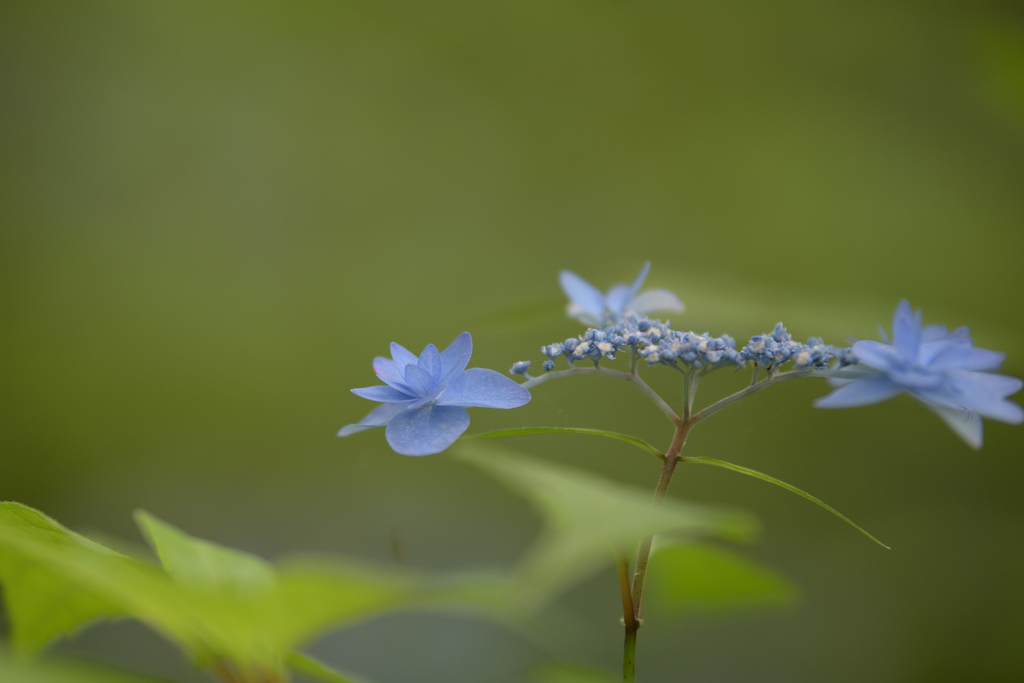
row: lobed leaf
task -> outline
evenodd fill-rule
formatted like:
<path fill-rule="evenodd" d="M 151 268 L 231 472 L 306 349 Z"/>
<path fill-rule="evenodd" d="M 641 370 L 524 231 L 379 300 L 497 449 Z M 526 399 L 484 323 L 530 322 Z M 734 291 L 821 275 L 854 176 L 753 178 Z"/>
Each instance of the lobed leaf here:
<path fill-rule="evenodd" d="M 289 668 L 293 671 L 312 679 L 326 683 L 363 683 L 338 672 L 310 656 L 294 652 L 288 659 Z"/>
<path fill-rule="evenodd" d="M 538 666 L 531 670 L 529 680 L 538 683 L 617 683 L 621 680 L 621 676 L 614 676 L 603 671 L 578 665 L 559 663 L 551 663 Z"/>
<path fill-rule="evenodd" d="M 736 539 L 749 539 L 756 526 L 755 520 L 745 514 L 668 500 L 658 507 L 652 505 L 650 493 L 605 480 L 591 474 L 521 456 L 517 453 L 491 445 L 469 443 L 460 445 L 455 452 L 457 457 L 491 474 L 530 500 L 543 514 L 545 521 L 544 531 L 518 569 L 518 592 L 512 602 L 516 608 L 526 610 L 534 608 L 556 590 L 593 572 L 622 552 L 632 551 L 641 540 L 654 534 L 671 531 L 691 537 L 713 536 Z"/>
<path fill-rule="evenodd" d="M 169 683 L 165 680 L 69 661 L 48 661 L 30 662 L 11 658 L 0 650 L 0 681 L 12 683 Z"/>
<path fill-rule="evenodd" d="M 657 548 L 648 570 L 647 587 L 649 599 L 645 604 L 650 611 L 678 612 L 683 611 L 725 609 L 754 606 L 784 606 L 792 603 L 797 595 L 796 587 L 780 575 L 730 551 L 705 544 L 674 544 Z"/>
<path fill-rule="evenodd" d="M 124 616 L 128 612 L 124 603 L 94 589 L 98 579 L 106 570 L 115 575 L 123 570 L 123 565 L 133 561 L 67 529 L 41 512 L 13 502 L 0 502 L 0 582 L 4 587 L 4 596 L 11 623 L 10 642 L 15 652 L 22 655 L 33 655 L 57 636 L 69 633 L 98 618 Z"/>
<path fill-rule="evenodd" d="M 277 570 L 260 558 L 193 537 L 143 512 L 136 514 L 140 525 L 159 555 L 163 569 L 120 555 L 67 529 L 40 512 L 16 503 L 0 503 L 0 576 L 12 622 L 12 642 L 19 653 L 34 654 L 48 642 L 101 617 L 135 617 L 180 646 L 200 665 L 226 668 L 253 679 L 265 674 L 282 675 L 291 651 L 327 629 L 403 607 L 494 603 L 500 590 L 499 581 L 451 578 L 443 582 L 407 571 L 369 566 L 344 559 L 291 561 Z"/>

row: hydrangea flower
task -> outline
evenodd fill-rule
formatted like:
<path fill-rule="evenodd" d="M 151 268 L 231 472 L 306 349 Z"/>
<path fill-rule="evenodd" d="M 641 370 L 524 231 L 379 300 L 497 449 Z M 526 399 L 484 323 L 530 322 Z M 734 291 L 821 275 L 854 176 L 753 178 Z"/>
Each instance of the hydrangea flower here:
<path fill-rule="evenodd" d="M 482 368 L 466 369 L 472 353 L 472 337 L 467 331 L 457 337 L 442 353 L 430 343 L 418 357 L 397 343 L 391 343 L 391 359 L 380 357 L 374 358 L 373 369 L 384 385 L 351 389 L 358 396 L 383 403 L 358 423 L 347 425 L 337 435 L 342 437 L 375 427 L 386 426 L 385 437 L 392 449 L 403 455 L 418 456 L 434 454 L 445 450 L 469 427 L 470 419 L 466 407 L 515 408 L 530 402 L 531 394 L 517 383 L 497 372 Z"/>
<path fill-rule="evenodd" d="M 669 311 L 680 312 L 684 310 L 684 305 L 675 294 L 666 290 L 654 289 L 637 294 L 649 271 L 650 263 L 645 261 L 640 272 L 631 285 L 619 284 L 613 286 L 606 295 L 571 271 L 564 270 L 559 273 L 559 280 L 562 288 L 570 300 L 567 310 L 569 316 L 591 326 L 599 326 L 621 320 L 627 312 L 641 315 L 654 311 Z"/>
<path fill-rule="evenodd" d="M 862 376 L 851 381 L 837 382 L 839 388 L 815 402 L 819 408 L 840 408 L 874 404 L 907 391 L 941 417 L 970 447 L 980 448 L 982 441 L 982 416 L 1014 424 L 1024 422 L 1024 409 L 1005 398 L 1024 388 L 1024 382 L 1018 378 L 986 372 L 1000 368 L 1006 354 L 974 347 L 967 327 L 961 327 L 949 333 L 943 325 L 922 326 L 922 314 L 903 299 L 894 314 L 892 342 L 858 341 L 853 346 Z"/>
<path fill-rule="evenodd" d="M 771 333 L 755 336 L 738 352 L 736 342 L 731 336 L 712 337 L 706 332 L 702 334 L 674 330 L 668 322 L 638 316 L 630 311 L 619 321 L 602 328 L 590 328 L 579 337 L 542 346 L 541 351 L 548 359 L 542 366 L 546 372 L 553 371 L 557 358 L 564 357 L 571 366 L 577 361 L 589 360 L 598 364 L 602 359 L 614 360 L 618 352 L 637 354 L 651 365 L 666 365 L 688 370 L 710 370 L 723 367 L 744 367 L 749 361 L 774 370 L 791 361 L 795 370 L 825 370 L 831 367 L 842 368 L 856 364 L 857 360 L 850 349 L 834 347 L 813 336 L 806 345 L 796 342 L 780 322 Z M 512 374 L 522 374 L 514 366 Z"/>

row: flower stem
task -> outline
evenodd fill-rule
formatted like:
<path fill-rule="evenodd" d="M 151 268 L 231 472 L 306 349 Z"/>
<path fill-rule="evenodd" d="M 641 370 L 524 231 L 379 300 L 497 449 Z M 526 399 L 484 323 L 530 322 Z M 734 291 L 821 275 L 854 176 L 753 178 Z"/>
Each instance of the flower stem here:
<path fill-rule="evenodd" d="M 580 368 L 574 367 L 566 370 L 552 371 L 523 383 L 519 385 L 528 390 L 548 380 L 567 376 L 595 374 L 611 377 L 632 383 L 646 395 L 676 426 L 682 422 L 673 409 L 635 372 L 627 373 L 596 366 L 591 368 Z"/>
<path fill-rule="evenodd" d="M 639 627 L 639 623 L 636 617 L 631 595 L 628 560 L 622 555 L 617 563 L 619 581 L 623 607 L 623 621 L 625 628 L 625 636 L 623 658 L 623 683 L 633 683 L 635 674 L 636 635 Z"/>
<path fill-rule="evenodd" d="M 862 376 L 841 369 L 829 370 L 809 369 L 805 370 L 795 370 L 769 375 L 763 379 L 757 381 L 757 375 L 755 370 L 754 381 L 748 387 L 717 402 L 708 406 L 692 416 L 690 421 L 695 424 L 724 408 L 748 396 L 772 385 L 788 380 L 809 377 L 842 378 L 856 378 Z"/>
<path fill-rule="evenodd" d="M 648 567 L 654 538 L 653 534 L 642 541 L 639 548 L 633 580 L 630 601 L 633 607 L 633 621 L 626 620 L 626 631 L 624 649 L 624 682 L 633 681 L 632 669 L 627 673 L 627 662 L 635 662 L 636 632 L 642 624 L 642 608 Z M 693 420 L 680 420 L 677 424 L 671 444 L 666 454 L 662 470 L 654 494 L 653 502 L 655 506 L 660 505 L 666 495 L 676 465 L 679 461 L 681 451 L 685 443 L 687 435 L 693 423 Z"/>

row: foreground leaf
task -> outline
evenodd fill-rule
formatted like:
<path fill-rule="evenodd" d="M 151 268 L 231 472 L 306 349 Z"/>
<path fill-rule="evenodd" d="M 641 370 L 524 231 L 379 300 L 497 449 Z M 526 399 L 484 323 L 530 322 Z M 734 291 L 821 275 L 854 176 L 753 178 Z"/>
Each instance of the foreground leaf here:
<path fill-rule="evenodd" d="M 798 594 L 795 586 L 780 575 L 736 554 L 717 547 L 700 544 L 684 544 L 660 547 L 656 550 L 648 571 L 647 588 L 649 599 L 646 603 L 648 610 L 653 613 L 661 611 L 672 612 L 721 609 L 757 606 L 784 606 L 792 603 Z"/>
<path fill-rule="evenodd" d="M 533 502 L 544 515 L 545 528 L 518 570 L 520 593 L 514 597 L 515 607 L 528 610 L 534 608 L 563 586 L 591 574 L 622 552 L 632 552 L 640 540 L 654 534 L 670 531 L 689 537 L 715 536 L 743 540 L 751 536 L 757 524 L 746 514 L 667 500 L 656 508 L 652 503 L 651 493 L 602 479 L 592 474 L 521 456 L 517 453 L 488 444 L 466 443 L 456 449 L 456 456 L 488 472 Z"/>
<path fill-rule="evenodd" d="M 3 583 L 12 625 L 12 639 L 19 652 L 33 654 L 54 638 L 102 616 L 126 616 L 138 619 L 180 646 L 200 665 L 236 672 L 241 678 L 282 677 L 288 655 L 307 641 L 330 628 L 404 607 L 433 605 L 441 608 L 453 602 L 490 603 L 501 588 L 491 580 L 440 581 L 410 572 L 371 566 L 342 559 L 289 561 L 276 571 L 262 559 L 190 536 L 142 512 L 137 518 L 157 551 L 166 570 L 118 554 L 67 529 L 36 510 L 14 503 L 0 503 L 0 579 Z"/>
<path fill-rule="evenodd" d="M 798 488 L 769 475 L 742 466 L 711 458 L 703 457 L 681 457 L 680 461 L 711 465 L 724 468 L 763 480 L 781 487 L 794 493 L 814 503 L 827 510 L 853 527 L 883 548 L 892 549 L 883 543 L 844 515 L 822 501 L 808 493 Z"/>
<path fill-rule="evenodd" d="M 12 683 L 170 683 L 165 680 L 68 661 L 49 661 L 31 662 L 14 660 L 0 650 L 0 681 Z"/>
<path fill-rule="evenodd" d="M 307 655 L 294 653 L 288 659 L 289 668 L 295 672 L 324 683 L 362 683 L 357 680 L 341 674 L 319 661 Z"/>
<path fill-rule="evenodd" d="M 70 632 L 100 617 L 111 618 L 126 615 L 125 603 L 94 589 L 96 575 L 109 571 L 114 576 L 123 570 L 123 565 L 132 561 L 67 529 L 49 517 L 33 509 L 14 503 L 0 503 L 0 582 L 4 587 L 4 596 L 11 623 L 11 645 L 16 653 L 27 655 L 35 654 L 54 638 Z"/>
<path fill-rule="evenodd" d="M 538 666 L 531 670 L 529 680 L 535 683 L 617 683 L 621 680 L 621 676 L 615 676 L 593 668 L 576 665 L 557 663 L 552 663 Z"/>

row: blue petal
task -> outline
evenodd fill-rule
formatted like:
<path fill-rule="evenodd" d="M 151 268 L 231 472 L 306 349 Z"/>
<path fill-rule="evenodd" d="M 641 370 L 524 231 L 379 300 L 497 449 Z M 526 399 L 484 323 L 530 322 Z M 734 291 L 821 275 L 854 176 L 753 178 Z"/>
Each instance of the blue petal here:
<path fill-rule="evenodd" d="M 648 274 L 650 269 L 650 262 L 646 261 L 642 266 L 640 271 L 629 288 L 626 300 L 628 301 L 635 298 Z"/>
<path fill-rule="evenodd" d="M 900 302 L 894 315 L 893 324 L 893 345 L 905 359 L 912 362 L 916 360 L 921 340 L 921 311 L 912 309 L 908 301 L 904 299 Z"/>
<path fill-rule="evenodd" d="M 472 368 L 454 378 L 436 400 L 437 405 L 447 405 L 469 407 L 485 407 L 505 409 L 515 408 L 524 405 L 530 401 L 531 396 L 529 392 L 510 378 L 492 370 L 481 368 Z"/>
<path fill-rule="evenodd" d="M 1024 420 L 1024 408 L 1006 399 L 1007 396 L 1017 393 L 1024 385 L 1024 381 L 1010 376 L 968 371 L 951 371 L 950 376 L 950 387 L 959 397 L 963 406 L 986 417 L 1017 425 Z"/>
<path fill-rule="evenodd" d="M 675 294 L 667 290 L 659 289 L 651 289 L 644 292 L 632 298 L 626 305 L 626 310 L 642 315 L 655 311 L 667 311 L 680 312 L 684 310 L 684 305 Z"/>
<path fill-rule="evenodd" d="M 408 365 L 405 369 L 405 376 L 406 384 L 420 397 L 431 392 L 436 387 L 432 376 L 425 370 L 414 364 Z"/>
<path fill-rule="evenodd" d="M 383 357 L 375 357 L 373 363 L 373 370 L 382 381 L 389 381 L 402 382 L 402 375 L 393 360 Z"/>
<path fill-rule="evenodd" d="M 886 370 L 903 365 L 903 360 L 896 348 L 876 341 L 865 340 L 854 343 L 852 348 L 860 363 L 881 370 Z"/>
<path fill-rule="evenodd" d="M 462 332 L 441 354 L 441 382 L 446 383 L 454 374 L 464 371 L 472 355 L 472 338 L 469 332 Z"/>
<path fill-rule="evenodd" d="M 386 384 L 399 391 L 412 394 L 412 390 L 405 384 L 403 374 L 399 371 L 397 366 L 393 360 L 382 357 L 376 357 L 373 362 L 373 368 L 378 378 Z"/>
<path fill-rule="evenodd" d="M 436 385 L 441 376 L 441 363 L 440 354 L 437 349 L 433 344 L 428 344 L 418 359 L 417 365 L 431 376 L 432 383 Z"/>
<path fill-rule="evenodd" d="M 469 426 L 470 418 L 467 412 L 460 407 L 429 404 L 421 407 L 405 411 L 396 416 L 387 424 L 386 438 L 392 449 L 401 454 L 411 456 L 420 456 L 438 453 L 449 447 Z"/>
<path fill-rule="evenodd" d="M 931 403 L 924 401 L 926 406 L 946 422 L 949 427 L 973 449 L 980 449 L 982 445 L 983 429 L 981 417 L 977 414 L 964 409 L 957 409 Z"/>
<path fill-rule="evenodd" d="M 604 317 L 605 299 L 602 292 L 571 271 L 563 270 L 559 275 L 560 285 L 572 304 L 590 317 L 595 318 L 599 321 Z"/>
<path fill-rule="evenodd" d="M 363 398 L 367 398 L 387 403 L 404 400 L 414 400 L 416 396 L 388 386 L 379 386 L 367 387 L 359 389 L 352 389 L 352 393 Z"/>
<path fill-rule="evenodd" d="M 921 332 L 921 343 L 924 344 L 932 342 L 946 340 L 949 335 L 947 328 L 943 325 L 933 324 L 934 325 L 925 326 Z"/>
<path fill-rule="evenodd" d="M 390 346 L 391 353 L 396 367 L 400 373 L 404 373 L 404 368 L 410 364 L 416 364 L 417 360 L 417 356 L 394 341 Z"/>
<path fill-rule="evenodd" d="M 338 437 L 343 437 L 369 429 L 386 425 L 397 415 L 405 410 L 409 407 L 409 403 L 384 403 L 373 410 L 368 414 L 357 424 L 351 424 L 344 427 L 337 434 Z"/>
<path fill-rule="evenodd" d="M 388 386 L 382 386 L 378 385 L 364 388 L 359 388 L 350 390 L 356 395 L 369 400 L 383 402 L 404 402 L 413 400 L 417 397 Z"/>
<path fill-rule="evenodd" d="M 965 339 L 971 342 L 971 338 L 969 328 L 966 326 L 962 326 L 951 331 L 953 332 L 948 333 L 947 338 L 951 340 L 954 339 Z"/>
<path fill-rule="evenodd" d="M 629 288 L 622 284 L 612 286 L 606 297 L 606 303 L 607 309 L 617 316 L 621 316 L 625 309 L 627 303 L 631 297 Z"/>
<path fill-rule="evenodd" d="M 815 401 L 814 406 L 821 408 L 841 408 L 854 407 L 872 404 L 887 400 L 901 393 L 904 389 L 884 375 L 875 375 L 853 381 L 837 389 L 830 394 Z"/>
<path fill-rule="evenodd" d="M 974 371 L 995 370 L 1000 368 L 1005 357 L 1004 353 L 973 347 L 969 340 L 955 339 L 922 345 L 920 361 L 933 370 L 952 370 L 957 369 Z"/>
<path fill-rule="evenodd" d="M 945 375 L 941 373 L 916 370 L 891 370 L 887 372 L 888 377 L 897 384 L 903 387 L 914 390 L 923 390 L 932 389 L 941 385 L 946 381 Z"/>

